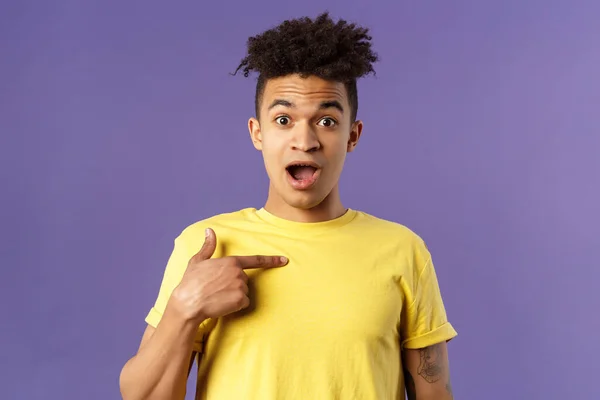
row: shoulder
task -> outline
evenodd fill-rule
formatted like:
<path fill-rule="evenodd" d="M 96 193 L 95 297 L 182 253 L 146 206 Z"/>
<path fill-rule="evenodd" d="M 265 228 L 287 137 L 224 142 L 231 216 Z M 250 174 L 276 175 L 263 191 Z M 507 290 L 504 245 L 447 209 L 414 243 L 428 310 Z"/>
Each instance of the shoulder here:
<path fill-rule="evenodd" d="M 236 228 L 252 219 L 255 214 L 256 209 L 252 208 L 244 208 L 244 209 L 218 214 L 199 220 L 190 224 L 183 229 L 176 240 L 186 242 L 190 241 L 195 242 L 204 238 L 206 229 L 209 228 L 213 229 L 218 236 L 220 232 Z"/>
<path fill-rule="evenodd" d="M 362 230 L 365 234 L 381 243 L 401 248 L 406 251 L 420 253 L 426 257 L 429 255 L 428 249 L 422 237 L 411 228 L 399 222 L 394 221 L 378 217 L 372 214 L 362 211 L 357 211 L 357 216 L 356 220 L 358 228 Z"/>
<path fill-rule="evenodd" d="M 372 233 L 383 236 L 392 240 L 403 240 L 413 242 L 423 242 L 423 240 L 419 234 L 409 227 L 399 222 L 394 221 L 375 216 L 375 215 L 362 211 L 357 211 L 357 216 L 356 221 L 360 224 L 362 229 L 366 229 Z"/>

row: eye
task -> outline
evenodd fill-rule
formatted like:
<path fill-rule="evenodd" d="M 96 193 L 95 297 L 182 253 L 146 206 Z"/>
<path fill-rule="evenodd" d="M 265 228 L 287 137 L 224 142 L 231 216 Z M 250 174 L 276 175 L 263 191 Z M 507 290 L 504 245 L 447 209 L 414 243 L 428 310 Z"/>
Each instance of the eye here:
<path fill-rule="evenodd" d="M 334 119 L 328 117 L 321 119 L 319 122 L 320 125 L 326 127 L 331 127 L 335 126 L 336 122 Z"/>
<path fill-rule="evenodd" d="M 291 122 L 290 121 L 289 117 L 285 116 L 278 116 L 275 120 L 276 123 L 280 125 L 287 125 Z"/>

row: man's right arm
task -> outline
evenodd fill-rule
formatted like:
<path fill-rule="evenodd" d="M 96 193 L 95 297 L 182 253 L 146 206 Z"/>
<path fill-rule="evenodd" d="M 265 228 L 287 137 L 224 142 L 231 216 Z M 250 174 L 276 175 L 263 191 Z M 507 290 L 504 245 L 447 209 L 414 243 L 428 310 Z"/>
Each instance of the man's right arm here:
<path fill-rule="evenodd" d="M 164 315 L 156 329 L 148 325 L 144 333 L 137 354 L 126 363 L 121 372 L 120 379 L 121 394 L 124 400 L 181 399 L 185 398 L 188 377 L 191 365 L 194 359 L 193 343 L 198 327 L 197 323 L 188 322 L 178 316 L 174 310 L 167 307 Z"/>
<path fill-rule="evenodd" d="M 212 229 L 207 229 L 205 242 L 199 252 L 192 256 L 189 261 L 184 261 L 187 256 L 178 248 L 174 251 L 166 270 L 153 319 L 156 324 L 156 330 L 150 326 L 146 329 L 136 355 L 127 362 L 121 371 L 120 380 L 121 393 L 124 400 L 184 400 L 186 391 L 187 379 L 194 354 L 194 343 L 203 322 L 239 311 L 250 305 L 248 279 L 244 269 L 281 267 L 287 264 L 287 259 L 277 256 L 234 256 L 219 258 L 212 258 L 216 248 L 216 235 Z M 179 273 L 180 268 L 185 268 L 182 277 Z"/>

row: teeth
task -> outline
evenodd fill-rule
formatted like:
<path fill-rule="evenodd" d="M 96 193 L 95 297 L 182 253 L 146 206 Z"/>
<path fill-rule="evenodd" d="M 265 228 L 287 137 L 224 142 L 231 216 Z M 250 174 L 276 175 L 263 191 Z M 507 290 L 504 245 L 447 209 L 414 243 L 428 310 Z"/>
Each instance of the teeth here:
<path fill-rule="evenodd" d="M 318 167 L 308 164 L 293 164 L 286 167 L 286 169 L 288 169 L 302 167 L 309 167 L 315 169 L 315 170 L 319 168 Z"/>

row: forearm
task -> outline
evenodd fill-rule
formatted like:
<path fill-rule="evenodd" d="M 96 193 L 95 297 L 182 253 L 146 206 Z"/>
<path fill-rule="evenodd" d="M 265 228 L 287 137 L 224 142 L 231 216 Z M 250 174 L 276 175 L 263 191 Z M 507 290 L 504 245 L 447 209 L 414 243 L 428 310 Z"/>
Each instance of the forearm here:
<path fill-rule="evenodd" d="M 450 379 L 450 373 L 448 356 L 446 343 L 440 343 L 425 348 L 405 351 L 403 358 L 404 365 L 403 365 L 407 398 L 410 400 L 452 400 L 453 396 Z"/>
<path fill-rule="evenodd" d="M 137 355 L 130 359 L 123 368 L 120 379 L 121 394 L 124 400 L 150 400 L 155 399 L 184 400 L 188 373 L 193 349 L 193 343 L 198 324 L 184 321 L 168 308 L 150 340 L 139 350 Z"/>
<path fill-rule="evenodd" d="M 407 387 L 406 390 L 407 399 L 410 400 L 453 400 L 452 390 L 449 386 L 443 390 L 439 389 L 434 391 L 425 391 Z"/>

